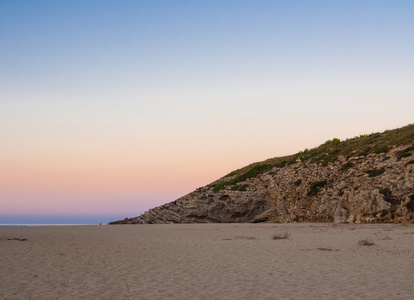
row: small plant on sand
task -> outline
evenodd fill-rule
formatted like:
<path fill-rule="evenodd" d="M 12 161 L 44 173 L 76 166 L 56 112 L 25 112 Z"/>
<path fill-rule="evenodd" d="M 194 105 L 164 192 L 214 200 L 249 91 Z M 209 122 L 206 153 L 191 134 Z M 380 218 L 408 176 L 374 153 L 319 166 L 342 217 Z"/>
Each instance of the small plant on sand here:
<path fill-rule="evenodd" d="M 372 246 L 376 244 L 371 241 L 367 239 L 363 239 L 364 240 L 360 240 L 358 243 L 359 246 Z"/>
<path fill-rule="evenodd" d="M 287 239 L 292 235 L 288 232 L 284 232 L 286 233 L 277 233 L 273 234 L 272 239 L 274 240 Z"/>
<path fill-rule="evenodd" d="M 257 237 L 245 236 L 236 236 L 235 239 L 250 240 L 255 240 L 256 238 Z"/>
<path fill-rule="evenodd" d="M 321 247 L 316 249 L 319 249 L 317 250 L 324 251 L 340 251 L 338 249 L 334 249 Z"/>

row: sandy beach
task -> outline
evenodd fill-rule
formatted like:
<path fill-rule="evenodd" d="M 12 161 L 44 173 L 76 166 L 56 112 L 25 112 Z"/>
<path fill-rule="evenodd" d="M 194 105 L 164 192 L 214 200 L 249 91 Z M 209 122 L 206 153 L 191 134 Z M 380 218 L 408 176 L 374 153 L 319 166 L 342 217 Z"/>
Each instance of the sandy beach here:
<path fill-rule="evenodd" d="M 73 226 L 0 228 L 0 299 L 6 299 L 414 299 L 414 226 L 390 224 L 303 224 L 216 224 L 160 225 Z M 290 233 L 287 239 L 273 239 L 285 234 Z M 7 240 L 14 238 L 28 240 Z"/>

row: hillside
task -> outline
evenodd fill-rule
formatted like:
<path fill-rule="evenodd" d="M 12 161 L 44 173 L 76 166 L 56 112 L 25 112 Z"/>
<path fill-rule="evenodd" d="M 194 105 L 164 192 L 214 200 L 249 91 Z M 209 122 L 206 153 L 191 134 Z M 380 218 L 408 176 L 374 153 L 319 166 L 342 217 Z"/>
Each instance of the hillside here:
<path fill-rule="evenodd" d="M 356 137 L 342 141 L 333 138 L 316 148 L 303 151 L 293 155 L 273 158 L 259 163 L 255 163 L 230 173 L 216 181 L 170 203 L 151 209 L 140 216 L 110 223 L 111 224 L 130 224 L 236 222 L 403 222 L 413 222 L 414 203 L 414 123 L 402 128 Z"/>

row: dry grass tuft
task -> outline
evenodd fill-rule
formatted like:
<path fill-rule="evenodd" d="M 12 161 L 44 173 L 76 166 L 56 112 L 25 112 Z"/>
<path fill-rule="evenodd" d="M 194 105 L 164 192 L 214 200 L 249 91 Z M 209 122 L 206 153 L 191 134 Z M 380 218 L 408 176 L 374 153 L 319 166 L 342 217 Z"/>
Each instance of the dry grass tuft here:
<path fill-rule="evenodd" d="M 235 239 L 250 240 L 255 240 L 256 238 L 257 237 L 243 236 L 236 236 Z"/>
<path fill-rule="evenodd" d="M 288 232 L 284 232 L 286 233 L 277 233 L 273 234 L 272 239 L 274 240 L 287 239 L 292 235 Z"/>
<path fill-rule="evenodd" d="M 340 251 L 338 249 L 324 248 L 317 248 L 318 250 L 323 251 Z"/>
<path fill-rule="evenodd" d="M 363 239 L 364 240 L 360 240 L 358 243 L 359 246 L 372 246 L 376 244 L 371 241 L 367 239 Z"/>

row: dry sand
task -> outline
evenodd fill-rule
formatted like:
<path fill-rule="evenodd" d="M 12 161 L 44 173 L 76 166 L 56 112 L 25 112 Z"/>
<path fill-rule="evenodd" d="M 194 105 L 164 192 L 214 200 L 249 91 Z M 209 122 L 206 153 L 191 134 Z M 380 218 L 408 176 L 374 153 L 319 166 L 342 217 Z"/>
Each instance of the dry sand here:
<path fill-rule="evenodd" d="M 366 225 L 342 224 L 224 224 L 81 226 L 0 228 L 0 299 L 326 299 L 414 299 L 414 227 L 388 224 Z M 272 239 L 273 234 L 291 233 L 288 239 Z M 364 238 L 376 244 L 370 246 L 358 244 Z M 26 241 L 6 240 L 9 238 L 26 238 Z"/>

